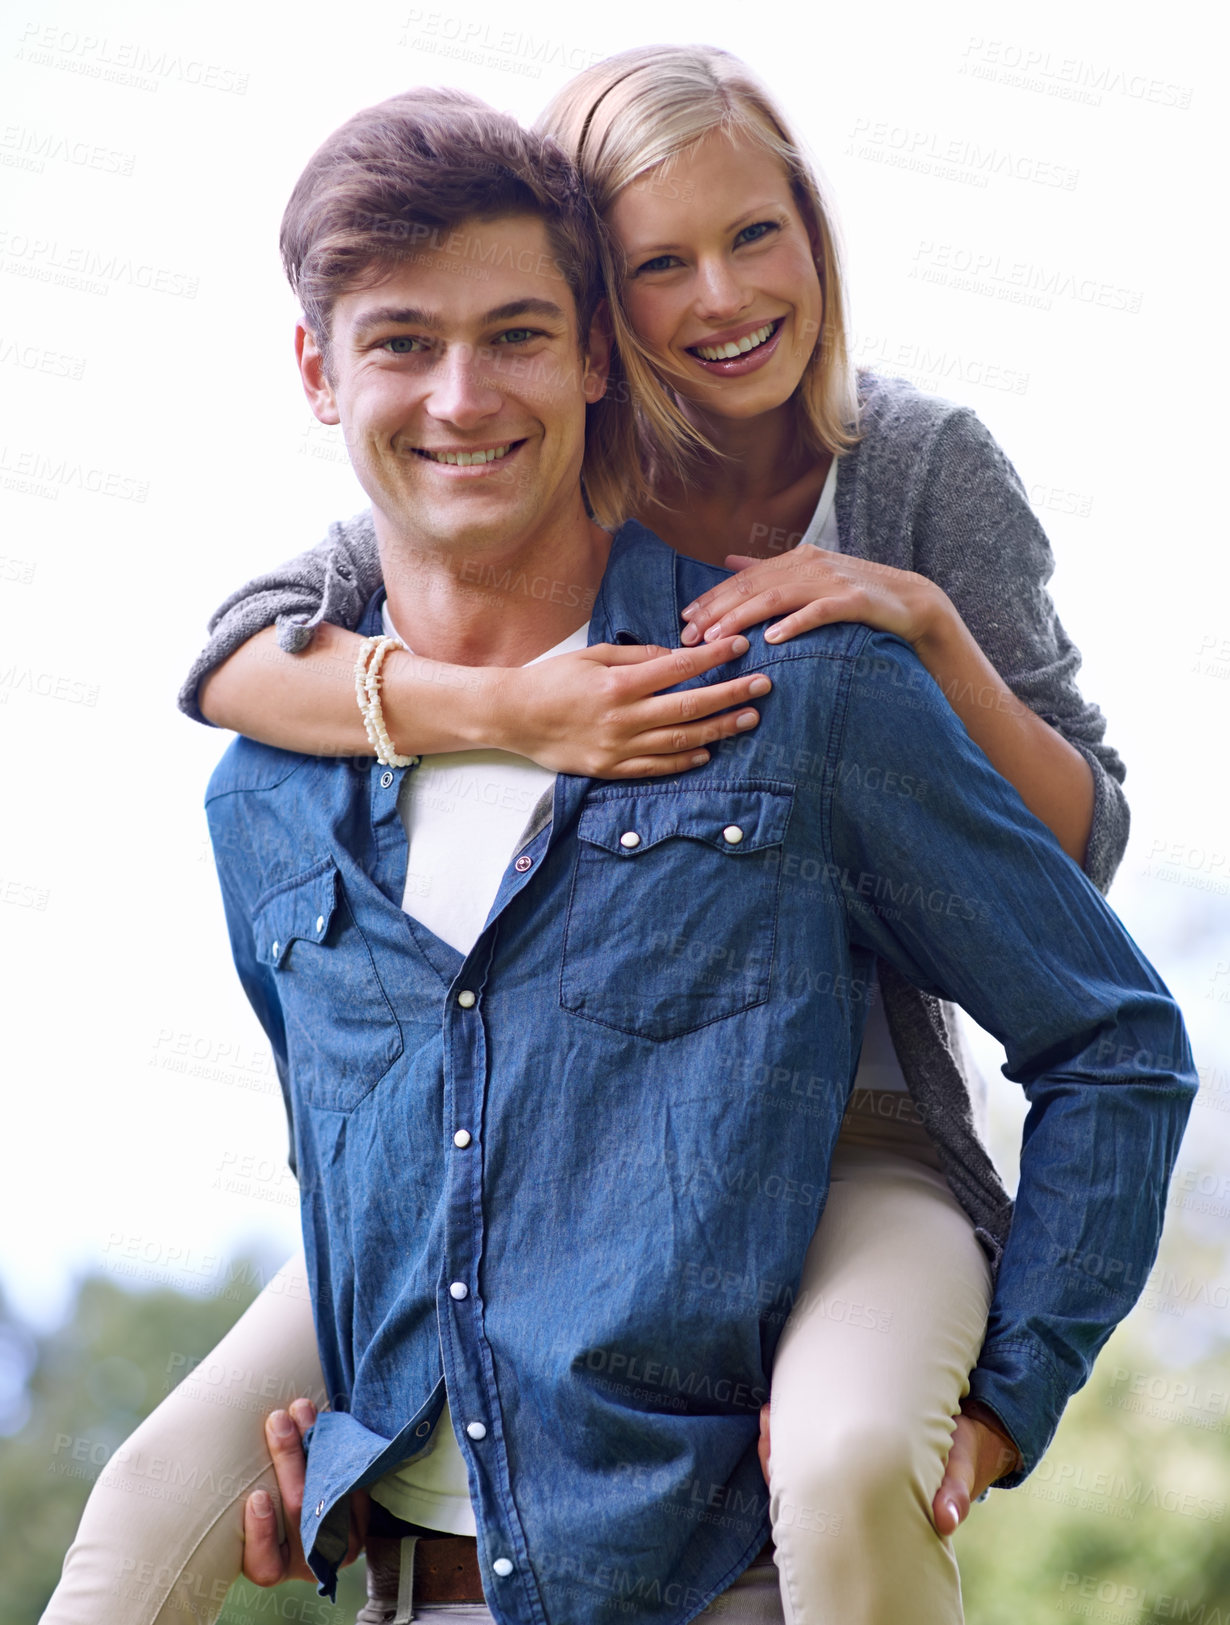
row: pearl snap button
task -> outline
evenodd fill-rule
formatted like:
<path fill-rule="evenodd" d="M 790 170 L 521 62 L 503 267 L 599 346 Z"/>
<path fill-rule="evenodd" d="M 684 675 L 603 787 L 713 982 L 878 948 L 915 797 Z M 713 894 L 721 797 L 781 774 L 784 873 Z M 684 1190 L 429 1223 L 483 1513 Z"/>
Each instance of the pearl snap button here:
<path fill-rule="evenodd" d="M 469 990 L 464 990 L 458 994 L 457 1001 L 458 1005 L 465 1009 L 470 1009 L 477 1003 L 475 993 Z"/>
<path fill-rule="evenodd" d="M 325 1506 L 325 1502 L 322 1498 L 317 1504 L 315 1510 L 316 1517 L 322 1516 Z"/>
<path fill-rule="evenodd" d="M 416 1437 L 422 1438 L 427 1436 L 431 1430 L 431 1426 L 430 1422 L 424 1421 L 415 1429 Z"/>
<path fill-rule="evenodd" d="M 272 949 L 271 951 L 272 957 L 276 959 L 278 955 L 280 947 L 280 943 L 275 940 L 272 945 Z"/>
<path fill-rule="evenodd" d="M 394 778 L 393 772 L 385 771 L 380 778 L 380 786 L 386 789 L 392 785 Z"/>
<path fill-rule="evenodd" d="M 475 1441 L 482 1441 L 487 1435 L 487 1429 L 485 1425 L 478 1421 L 467 1423 L 466 1431 L 468 1436 Z"/>
<path fill-rule="evenodd" d="M 325 923 L 324 916 L 320 915 L 317 919 L 315 928 L 318 933 L 323 931 Z"/>
<path fill-rule="evenodd" d="M 493 1573 L 500 1578 L 504 1578 L 509 1576 L 513 1573 L 514 1567 L 511 1561 L 506 1558 L 498 1558 L 493 1562 L 492 1567 Z"/>
<path fill-rule="evenodd" d="M 460 1301 L 468 1298 L 468 1288 L 464 1282 L 453 1282 L 449 1289 L 451 1297 L 455 1300 Z"/>
<path fill-rule="evenodd" d="M 514 867 L 517 873 L 525 873 L 531 868 L 533 860 L 527 855 L 521 855 L 515 861 Z"/>
<path fill-rule="evenodd" d="M 620 836 L 620 845 L 627 849 L 633 849 L 640 845 L 641 837 L 634 831 L 627 831 Z"/>
<path fill-rule="evenodd" d="M 733 825 L 729 825 L 723 831 L 723 836 L 727 843 L 733 845 L 739 844 L 744 839 L 744 832 L 739 826 Z"/>
<path fill-rule="evenodd" d="M 455 1132 L 453 1139 L 454 1144 L 457 1148 L 464 1149 L 469 1147 L 472 1142 L 472 1137 L 469 1131 L 463 1129 Z"/>

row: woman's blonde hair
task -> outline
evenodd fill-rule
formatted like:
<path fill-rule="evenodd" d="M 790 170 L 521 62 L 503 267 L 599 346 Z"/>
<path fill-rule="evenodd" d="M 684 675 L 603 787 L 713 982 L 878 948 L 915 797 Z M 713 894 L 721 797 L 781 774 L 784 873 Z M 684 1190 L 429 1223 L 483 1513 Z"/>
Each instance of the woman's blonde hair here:
<path fill-rule="evenodd" d="M 713 131 L 750 140 L 775 155 L 784 166 L 795 201 L 814 245 L 823 301 L 821 331 L 797 391 L 799 449 L 840 455 L 858 440 L 856 374 L 849 352 L 840 243 L 833 212 L 818 176 L 785 118 L 747 67 L 731 54 L 712 47 L 663 45 L 634 48 L 607 58 L 576 75 L 538 117 L 535 129 L 554 138 L 576 162 L 601 223 L 619 195 L 632 181 L 692 148 Z M 633 331 L 623 303 L 624 259 L 605 226 L 601 247 L 618 355 L 605 401 L 590 409 L 592 437 L 603 450 L 586 485 L 595 512 L 627 511 L 650 499 L 654 476 L 668 471 L 684 479 L 697 454 L 715 450 L 686 418 L 671 387 Z"/>

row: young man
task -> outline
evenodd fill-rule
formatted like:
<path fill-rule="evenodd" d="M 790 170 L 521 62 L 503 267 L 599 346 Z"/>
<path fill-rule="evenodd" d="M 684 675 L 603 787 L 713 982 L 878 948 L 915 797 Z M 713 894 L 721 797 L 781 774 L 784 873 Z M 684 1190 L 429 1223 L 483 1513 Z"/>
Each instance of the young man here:
<path fill-rule="evenodd" d="M 1034 1466 L 1100 1345 L 1137 1295 L 1157 1245 L 1166 1184 L 1195 1084 L 1179 1012 L 1101 899 L 978 752 L 910 651 L 895 638 L 840 624 L 774 649 L 753 632 L 731 669 L 774 678 L 751 748 L 721 749 L 687 778 L 598 784 L 507 762 L 501 834 L 432 818 L 432 759 L 400 766 L 302 757 L 237 740 L 212 778 L 208 808 L 236 964 L 275 1050 L 290 1111 L 320 1352 L 333 1406 L 312 1429 L 302 1544 L 326 1589 L 346 1548 L 349 1495 L 370 1486 L 393 1534 L 474 1528 L 473 1567 L 493 1616 L 510 1624 L 596 1620 L 614 1608 L 674 1625 L 729 1587 L 736 1619 L 764 1602 L 739 1579 L 769 1533 L 756 1425 L 782 1320 L 818 1216 L 862 1034 L 874 954 L 917 984 L 956 1000 L 1001 1039 L 1031 1102 L 1018 1204 L 970 1393 L 993 1425 L 974 1428 L 993 1460 L 997 1428 L 1015 1447 L 1014 1483 Z M 371 505 L 386 583 L 360 630 L 395 630 L 416 653 L 458 664 L 517 666 L 577 641 L 671 645 L 683 606 L 718 578 L 631 522 L 612 537 L 591 521 L 582 493 L 587 411 L 603 394 L 606 363 L 595 250 L 575 178 L 559 155 L 477 103 L 422 93 L 361 113 L 323 146 L 296 187 L 283 229 L 284 257 L 303 306 L 300 371 L 316 416 L 340 426 Z M 509 573 L 549 589 L 507 596 L 496 618 L 481 584 Z M 848 768 L 886 767 L 927 795 L 886 795 L 883 774 Z M 783 1095 L 801 1087 L 809 1109 L 782 1117 Z M 390 1607 L 414 1600 L 394 1568 Z"/>

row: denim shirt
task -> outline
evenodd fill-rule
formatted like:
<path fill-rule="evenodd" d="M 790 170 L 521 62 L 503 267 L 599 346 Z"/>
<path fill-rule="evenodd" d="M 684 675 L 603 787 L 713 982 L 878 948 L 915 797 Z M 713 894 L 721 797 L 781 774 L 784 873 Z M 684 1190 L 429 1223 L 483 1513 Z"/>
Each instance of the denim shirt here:
<path fill-rule="evenodd" d="M 549 815 L 530 825 L 473 950 L 463 957 L 402 911 L 407 845 L 397 803 L 404 769 L 291 754 L 237 739 L 212 777 L 207 807 L 237 968 L 274 1049 L 289 1112 L 322 1366 L 333 1402 L 310 1436 L 302 1532 L 313 1569 L 330 1592 L 346 1545 L 346 1495 L 428 1449 L 447 1394 L 469 1475 L 485 1590 L 497 1620 L 522 1625 L 598 1620 L 611 1608 L 679 1625 L 730 1584 L 767 1538 L 769 1509 L 755 1446 L 774 1353 L 825 1198 L 830 1157 L 846 1106 L 879 954 L 917 985 L 961 1004 L 1007 1048 L 1007 1072 L 1028 1095 L 1019 1195 L 971 1393 L 998 1413 L 1032 1470 L 1102 1343 L 1139 1294 L 1156 1251 L 1170 1171 L 1197 1082 L 1179 1014 L 1165 987 L 1093 887 L 975 746 L 910 648 L 892 636 L 842 623 L 774 648 L 753 631 L 748 654 L 700 682 L 763 669 L 775 680 L 755 733 L 714 748 L 709 765 L 679 778 L 610 783 L 559 776 Z M 679 609 L 720 577 L 630 522 L 617 534 L 591 622 L 591 642 L 676 643 Z M 361 630 L 378 631 L 379 596 Z"/>

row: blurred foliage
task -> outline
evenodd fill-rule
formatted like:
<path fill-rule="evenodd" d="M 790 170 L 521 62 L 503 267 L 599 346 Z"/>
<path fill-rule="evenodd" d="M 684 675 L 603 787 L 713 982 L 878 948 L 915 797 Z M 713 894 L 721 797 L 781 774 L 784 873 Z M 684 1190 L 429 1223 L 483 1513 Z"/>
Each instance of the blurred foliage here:
<path fill-rule="evenodd" d="M 1217 1251 L 1203 1257 L 1185 1240 L 1182 1271 L 1162 1265 L 1143 1304 L 1112 1338 L 1087 1389 L 1071 1404 L 1045 1462 L 1020 1490 L 992 1493 L 957 1537 L 969 1625 L 1051 1625 L 1059 1617 L 1118 1625 L 1230 1625 L 1230 1305 Z M 5 1532 L 5 1585 L 0 1590 L 0 1625 L 35 1625 L 55 1583 L 88 1491 L 103 1462 L 191 1365 L 209 1352 L 255 1294 L 260 1270 L 241 1263 L 214 1297 L 202 1299 L 171 1290 L 129 1291 L 104 1276 L 84 1280 L 67 1323 L 50 1337 L 36 1337 L 0 1302 L 0 1429 L 0 1526 Z M 305 1583 L 266 1593 L 239 1581 L 229 1594 L 221 1625 L 253 1625 L 270 1617 L 347 1622 L 362 1604 L 361 1564 L 344 1575 L 336 1612 Z"/>
<path fill-rule="evenodd" d="M 0 1528 L 4 1533 L 4 1584 L 0 1589 L 0 1625 L 36 1625 L 56 1583 L 90 1488 L 111 1454 L 186 1372 L 215 1346 L 256 1293 L 263 1276 L 257 1265 L 237 1263 L 213 1297 L 198 1297 L 167 1289 L 131 1292 L 106 1275 L 85 1278 L 65 1324 L 48 1337 L 34 1336 L 10 1310 L 0 1292 L 0 1424 L 10 1435 L 0 1438 Z M 361 1564 L 346 1572 L 336 1611 L 307 1583 L 293 1583 L 270 1593 L 237 1581 L 220 1616 L 221 1625 L 244 1625 L 274 1617 L 307 1620 L 334 1618 L 342 1625 L 362 1606 Z"/>
<path fill-rule="evenodd" d="M 993 1492 L 973 1513 L 956 1540 L 969 1625 L 1055 1625 L 1056 1620 L 1092 1620 L 1104 1625 L 1157 1625 L 1166 1620 L 1192 1625 L 1230 1625 L 1230 1288 L 1222 1248 L 1202 1248 L 1172 1228 L 1140 1304 L 1110 1339 L 1086 1388 L 1070 1402 L 1045 1460 L 1021 1487 Z"/>

